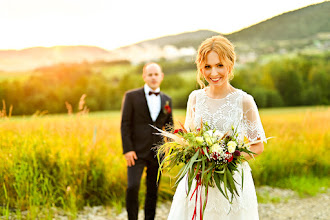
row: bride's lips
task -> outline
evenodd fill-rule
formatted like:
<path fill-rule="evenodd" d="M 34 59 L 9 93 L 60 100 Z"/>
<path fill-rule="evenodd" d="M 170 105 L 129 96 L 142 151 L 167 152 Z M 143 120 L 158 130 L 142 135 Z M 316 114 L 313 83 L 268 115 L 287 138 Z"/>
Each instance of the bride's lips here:
<path fill-rule="evenodd" d="M 221 77 L 217 77 L 219 78 L 211 78 L 209 79 L 213 82 L 217 82 L 221 80 Z"/>

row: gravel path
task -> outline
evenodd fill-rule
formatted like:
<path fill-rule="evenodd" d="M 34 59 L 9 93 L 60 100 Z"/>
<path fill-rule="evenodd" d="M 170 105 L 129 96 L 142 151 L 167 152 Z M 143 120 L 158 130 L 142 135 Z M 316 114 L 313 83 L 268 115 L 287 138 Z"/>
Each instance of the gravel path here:
<path fill-rule="evenodd" d="M 263 201 L 268 203 L 259 203 L 259 214 L 260 220 L 293 220 L 297 219 L 302 220 L 310 220 L 314 219 L 323 220 L 330 220 L 330 190 L 325 193 L 320 194 L 314 197 L 300 198 L 294 191 L 281 189 L 265 186 L 263 187 L 257 188 L 257 192 L 260 199 L 261 197 Z M 170 206 L 170 202 L 162 204 L 157 208 L 156 220 L 166 220 L 169 212 Z M 125 211 L 117 215 L 113 215 L 107 219 L 116 220 L 127 220 L 127 216 Z M 139 220 L 144 220 L 144 215 L 142 210 L 140 210 L 139 215 Z"/>
<path fill-rule="evenodd" d="M 330 220 L 330 189 L 326 192 L 313 197 L 299 198 L 293 191 L 274 188 L 266 186 L 257 188 L 258 199 L 263 201 L 259 201 L 259 214 L 260 220 L 293 220 L 297 219 L 302 220 L 311 220 L 315 219 L 320 220 Z M 77 218 L 79 220 L 125 220 L 128 218 L 125 210 L 118 214 L 112 208 L 99 206 L 97 207 L 85 207 L 85 209 L 79 212 Z M 158 205 L 157 209 L 156 220 L 166 220 L 171 204 L 169 201 Z M 72 218 L 59 209 L 55 209 L 53 210 L 56 215 L 54 219 L 59 220 L 68 220 Z M 142 209 L 139 213 L 139 220 L 144 220 L 144 215 Z M 23 219 L 28 213 L 22 213 Z M 16 219 L 14 216 L 8 219 Z M 7 219 L 5 218 L 0 216 L 0 219 Z M 39 219 L 44 219 L 41 215 Z"/>
<path fill-rule="evenodd" d="M 320 220 L 330 220 L 330 192 L 320 194 L 314 197 L 305 198 L 301 199 L 293 192 L 289 190 L 272 189 L 267 187 L 258 190 L 258 194 L 264 194 L 263 196 L 276 202 L 263 203 L 259 203 L 259 214 L 260 220 L 311 220 L 315 219 Z M 162 204 L 157 208 L 156 220 L 166 220 L 168 215 L 170 206 L 170 202 Z M 127 218 L 126 212 L 123 212 L 118 215 L 106 218 L 113 220 L 126 220 Z M 142 210 L 140 210 L 139 215 L 139 220 L 144 220 L 144 215 Z"/>

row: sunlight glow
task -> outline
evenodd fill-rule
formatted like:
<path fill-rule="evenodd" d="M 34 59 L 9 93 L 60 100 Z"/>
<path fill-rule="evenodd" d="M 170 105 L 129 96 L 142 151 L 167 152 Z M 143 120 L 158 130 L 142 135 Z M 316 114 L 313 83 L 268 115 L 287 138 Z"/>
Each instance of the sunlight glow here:
<path fill-rule="evenodd" d="M 174 0 L 165 1 L 143 0 L 139 1 L 89 0 L 32 0 L 28 1 L 22 0 L 0 0 L 0 22 L 2 34 L 0 44 L 0 49 L 19 49 L 38 46 L 73 45 L 93 45 L 107 49 L 111 49 L 149 39 L 163 36 L 201 29 L 207 29 L 223 33 L 230 33 L 285 12 L 303 7 L 308 5 L 323 2 L 316 0 L 292 0 L 288 1 L 278 0 L 265 1 L 261 0 L 236 0 L 230 1 L 208 0 L 202 2 L 193 0 L 174 1 Z"/>

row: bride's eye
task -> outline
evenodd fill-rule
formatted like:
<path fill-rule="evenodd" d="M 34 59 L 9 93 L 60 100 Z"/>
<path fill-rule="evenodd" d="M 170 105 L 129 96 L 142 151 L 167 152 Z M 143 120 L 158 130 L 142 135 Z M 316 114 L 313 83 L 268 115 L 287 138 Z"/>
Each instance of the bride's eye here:
<path fill-rule="evenodd" d="M 218 64 L 218 67 L 223 67 L 223 64 Z"/>
<path fill-rule="evenodd" d="M 209 69 L 210 67 L 210 65 L 205 65 L 205 69 Z"/>

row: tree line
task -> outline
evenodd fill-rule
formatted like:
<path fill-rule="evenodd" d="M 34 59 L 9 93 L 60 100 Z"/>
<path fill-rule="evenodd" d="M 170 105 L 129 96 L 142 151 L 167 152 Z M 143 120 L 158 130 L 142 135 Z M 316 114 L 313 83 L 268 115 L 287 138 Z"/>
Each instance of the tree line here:
<path fill-rule="evenodd" d="M 34 75 L 27 79 L 0 82 L 0 98 L 7 107 L 12 106 L 12 115 L 29 115 L 39 111 L 48 111 L 48 113 L 63 113 L 67 112 L 66 102 L 73 106 L 73 111 L 77 111 L 80 98 L 84 93 L 86 97 L 85 101 L 90 111 L 120 110 L 123 96 L 127 90 L 143 86 L 144 83 L 141 76 L 143 64 L 135 66 L 130 73 L 122 74 L 114 74 L 109 77 L 101 72 L 93 69 L 93 64 L 83 63 L 85 64 L 63 64 L 36 70 Z M 330 105 L 330 92 L 328 88 L 330 80 L 329 74 L 330 66 L 328 61 L 330 53 L 325 53 L 320 55 L 299 55 L 292 58 L 279 58 L 266 63 L 254 62 L 237 67 L 234 71 L 235 76 L 231 83 L 235 87 L 246 91 L 254 97 L 259 107 L 269 107 L 315 105 Z M 172 96 L 174 108 L 185 108 L 189 94 L 193 90 L 198 88 L 195 78 L 196 68 L 192 60 L 178 60 L 172 61 L 160 60 L 165 76 L 162 86 L 162 90 Z M 109 63 L 110 66 L 121 65 L 121 68 L 132 67 L 129 62 Z M 180 74 L 181 71 L 191 71 L 190 76 Z"/>

